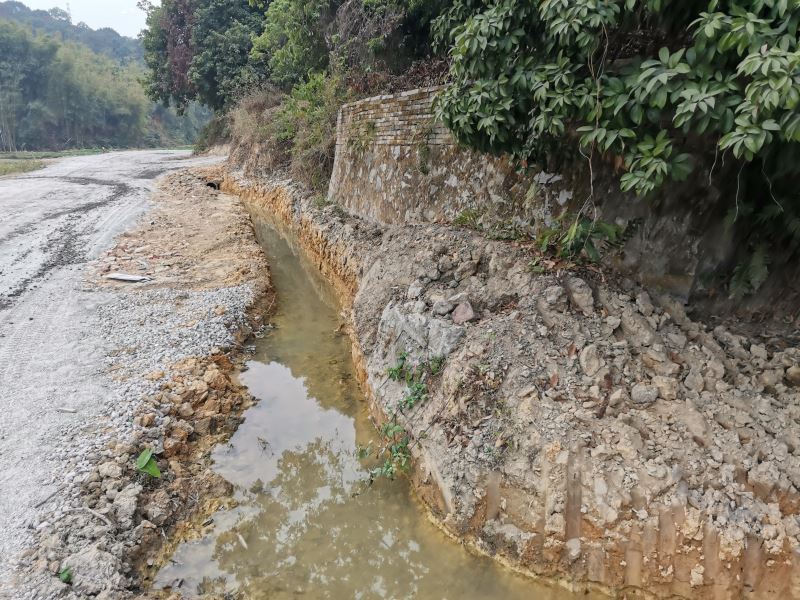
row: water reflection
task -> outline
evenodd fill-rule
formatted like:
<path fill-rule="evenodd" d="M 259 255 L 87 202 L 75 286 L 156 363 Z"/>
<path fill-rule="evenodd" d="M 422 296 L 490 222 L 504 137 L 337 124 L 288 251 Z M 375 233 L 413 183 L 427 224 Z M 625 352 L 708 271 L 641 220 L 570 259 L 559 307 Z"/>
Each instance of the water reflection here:
<path fill-rule="evenodd" d="M 182 544 L 175 553 L 174 562 L 160 571 L 155 587 L 165 587 L 182 579 L 180 590 L 186 597 L 230 593 L 235 597 L 258 599 L 465 599 L 539 599 L 571 597 L 508 573 L 489 560 L 474 557 L 445 537 L 428 522 L 404 481 L 366 483 L 366 470 L 354 457 L 355 444 L 368 442 L 373 432 L 360 396 L 349 355 L 349 340 L 337 334 L 338 308 L 329 289 L 312 265 L 265 222 L 258 222 L 259 238 L 271 262 L 273 283 L 279 294 L 279 308 L 274 317 L 275 329 L 257 344 L 256 360 L 250 362 L 241 380 L 261 402 L 247 412 L 245 421 L 228 444 L 214 452 L 215 470 L 234 484 L 239 507 L 215 514 L 212 529 L 201 539 Z"/>

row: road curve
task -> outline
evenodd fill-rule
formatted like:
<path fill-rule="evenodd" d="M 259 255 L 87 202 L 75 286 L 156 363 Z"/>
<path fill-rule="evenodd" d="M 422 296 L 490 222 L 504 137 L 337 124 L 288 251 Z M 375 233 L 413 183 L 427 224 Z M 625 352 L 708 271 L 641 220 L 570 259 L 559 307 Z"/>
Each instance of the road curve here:
<path fill-rule="evenodd" d="M 37 526 L 37 511 L 69 481 L 76 463 L 64 461 L 64 450 L 79 436 L 90 435 L 104 426 L 99 398 L 108 393 L 102 374 L 104 352 L 103 341 L 93 328 L 97 304 L 105 301 L 102 293 L 89 293 L 82 282 L 83 266 L 111 245 L 112 240 L 143 215 L 156 178 L 167 171 L 216 162 L 219 158 L 192 158 L 187 151 L 132 151 L 62 159 L 44 169 L 21 176 L 0 179 L 0 598 L 13 597 L 13 591 L 4 589 L 18 553 L 25 548 Z"/>

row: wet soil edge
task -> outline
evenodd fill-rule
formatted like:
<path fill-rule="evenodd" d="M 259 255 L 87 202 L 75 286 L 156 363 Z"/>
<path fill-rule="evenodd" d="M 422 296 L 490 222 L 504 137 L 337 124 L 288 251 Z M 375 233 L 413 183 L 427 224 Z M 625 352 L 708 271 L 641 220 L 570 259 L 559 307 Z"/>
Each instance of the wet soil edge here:
<path fill-rule="evenodd" d="M 365 266 L 353 261 L 352 248 L 336 241 L 330 234 L 330 227 L 350 227 L 349 217 L 335 206 L 320 207 L 320 211 L 337 213 L 333 218 L 317 219 L 316 210 L 303 211 L 302 193 L 288 180 L 282 185 L 271 182 L 263 185 L 254 180 L 241 178 L 240 174 L 227 170 L 222 178 L 221 191 L 240 197 L 248 210 L 268 213 L 293 234 L 335 290 L 346 313 L 350 316 L 345 325 L 351 341 L 353 360 L 360 388 L 367 399 L 373 420 L 379 425 L 387 418 L 368 383 L 366 362 L 361 343 L 354 329 L 351 310 Z M 409 475 L 413 490 L 431 523 L 452 540 L 476 555 L 489 557 L 516 573 L 542 583 L 559 587 L 574 593 L 586 593 L 611 597 L 620 597 L 621 590 L 583 581 L 574 581 L 565 576 L 543 575 L 534 571 L 518 561 L 503 554 L 502 548 L 489 549 L 478 534 L 479 526 L 466 531 L 454 531 L 445 520 L 446 511 L 444 498 L 434 479 L 415 467 L 425 462 L 420 456 L 415 456 L 414 467 Z M 656 596 L 638 588 L 624 589 L 624 597 L 630 600 L 656 598 Z"/>

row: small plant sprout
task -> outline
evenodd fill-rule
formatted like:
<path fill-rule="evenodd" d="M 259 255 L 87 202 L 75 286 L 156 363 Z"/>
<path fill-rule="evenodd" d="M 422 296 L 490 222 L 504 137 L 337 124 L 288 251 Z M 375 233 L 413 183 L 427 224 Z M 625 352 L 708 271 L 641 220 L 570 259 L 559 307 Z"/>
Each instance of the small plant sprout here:
<path fill-rule="evenodd" d="M 427 399 L 428 393 L 427 386 L 421 382 L 412 382 L 409 386 L 406 394 L 399 404 L 400 411 L 410 410 L 420 403 Z"/>
<path fill-rule="evenodd" d="M 357 459 L 362 460 L 366 459 L 372 455 L 373 451 L 372 442 L 366 445 L 358 444 L 356 450 L 355 454 Z"/>
<path fill-rule="evenodd" d="M 553 220 L 553 226 L 540 231 L 537 241 L 541 251 L 546 254 L 552 250 L 557 257 L 572 260 L 578 260 L 583 257 L 592 262 L 597 262 L 601 259 L 602 253 L 613 248 L 619 248 L 624 241 L 625 228 L 598 220 L 593 220 L 581 215 L 573 215 L 566 213 Z M 532 270 L 539 266 L 537 261 Z"/>
<path fill-rule="evenodd" d="M 432 376 L 438 375 L 442 371 L 445 360 L 444 356 L 434 356 L 430 361 L 430 372 Z"/>
<path fill-rule="evenodd" d="M 370 483 L 379 477 L 392 479 L 400 472 L 406 472 L 411 464 L 411 439 L 403 426 L 397 422 L 398 412 L 404 414 L 428 399 L 429 393 L 426 381 L 429 377 L 438 375 L 444 367 L 445 357 L 436 356 L 427 361 L 414 364 L 409 360 L 408 352 L 399 354 L 397 363 L 386 370 L 389 380 L 406 383 L 406 392 L 397 404 L 397 410 L 388 422 L 384 423 L 379 429 L 382 439 L 382 446 L 374 450 L 371 444 L 367 446 L 359 445 L 355 455 L 361 460 L 371 457 L 383 461 L 381 465 L 370 471 Z M 426 437 L 424 433 L 419 438 Z"/>
<path fill-rule="evenodd" d="M 356 455 L 359 460 L 371 458 L 381 461 L 379 465 L 369 471 L 369 480 L 370 484 L 378 478 L 394 479 L 397 474 L 408 470 L 411 463 L 410 439 L 405 430 L 394 418 L 390 421 L 384 423 L 379 429 L 383 441 L 381 446 L 375 450 L 371 444 L 366 446 L 358 444 Z"/>
<path fill-rule="evenodd" d="M 384 461 L 382 465 L 371 471 L 370 476 L 372 480 L 378 477 L 382 477 L 393 479 L 398 472 L 403 472 L 407 471 L 410 465 L 411 454 L 409 449 L 410 439 L 402 426 L 393 421 L 384 424 L 381 428 L 381 433 L 385 441 L 385 446 L 378 451 L 377 457 L 384 457 Z"/>
<path fill-rule="evenodd" d="M 145 473 L 155 478 L 160 478 L 161 474 L 156 461 L 153 457 L 153 451 L 149 448 L 144 449 L 136 460 L 136 467 L 138 471 Z"/>
<path fill-rule="evenodd" d="M 387 374 L 390 379 L 394 381 L 399 381 L 404 378 L 405 366 L 408 354 L 404 352 L 399 355 L 397 364 L 394 366 L 388 368 Z"/>
<path fill-rule="evenodd" d="M 58 577 L 61 582 L 67 584 L 71 584 L 73 578 L 72 569 L 69 567 L 64 567 L 58 572 Z"/>

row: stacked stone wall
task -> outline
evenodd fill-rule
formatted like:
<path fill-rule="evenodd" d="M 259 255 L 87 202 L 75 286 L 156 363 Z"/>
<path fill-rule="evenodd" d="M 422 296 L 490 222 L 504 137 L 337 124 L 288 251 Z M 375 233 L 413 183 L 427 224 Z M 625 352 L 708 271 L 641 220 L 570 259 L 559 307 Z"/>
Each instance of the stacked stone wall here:
<path fill-rule="evenodd" d="M 373 97 L 343 106 L 338 119 L 336 157 L 328 198 L 358 215 L 384 224 L 452 221 L 463 213 L 474 214 L 488 224 L 523 219 L 526 212 L 523 200 L 533 181 L 516 172 L 508 158 L 483 155 L 459 146 L 447 128 L 435 119 L 434 102 L 440 87 L 428 87 L 391 95 Z"/>

